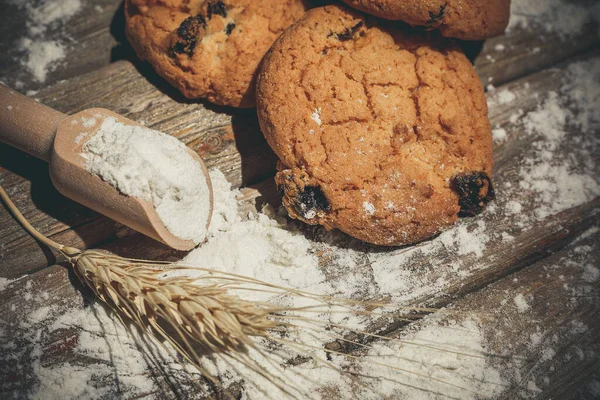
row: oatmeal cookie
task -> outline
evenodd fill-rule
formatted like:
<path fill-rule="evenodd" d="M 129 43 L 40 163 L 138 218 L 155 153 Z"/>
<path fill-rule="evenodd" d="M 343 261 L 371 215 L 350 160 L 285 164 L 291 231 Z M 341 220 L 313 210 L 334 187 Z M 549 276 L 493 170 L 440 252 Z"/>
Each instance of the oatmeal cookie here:
<path fill-rule="evenodd" d="M 253 107 L 255 103 L 255 74 L 261 60 L 276 38 L 291 24 L 300 18 L 307 9 L 304 0 L 126 0 L 125 7 L 127 37 L 140 58 L 149 61 L 157 72 L 190 99 L 205 98 L 216 104 L 238 107 Z"/>
<path fill-rule="evenodd" d="M 347 4 L 355 8 L 384 19 L 395 20 L 401 20 L 413 26 L 421 26 L 427 29 L 438 29 L 445 36 L 468 40 L 481 40 L 502 34 L 508 24 L 510 13 L 510 0 L 342 0 Z"/>
<path fill-rule="evenodd" d="M 276 181 L 289 215 L 310 224 L 321 224 L 329 229 L 337 228 L 363 241 L 383 245 L 401 245 L 423 240 L 454 224 L 460 216 L 477 215 L 494 195 L 491 180 L 493 163 L 491 130 L 483 88 L 472 66 L 463 53 L 448 40 L 434 34 L 401 30 L 393 23 L 366 16 L 343 6 L 328 6 L 310 11 L 279 38 L 265 57 L 257 81 L 257 102 L 260 125 L 268 142 L 280 159 Z"/>

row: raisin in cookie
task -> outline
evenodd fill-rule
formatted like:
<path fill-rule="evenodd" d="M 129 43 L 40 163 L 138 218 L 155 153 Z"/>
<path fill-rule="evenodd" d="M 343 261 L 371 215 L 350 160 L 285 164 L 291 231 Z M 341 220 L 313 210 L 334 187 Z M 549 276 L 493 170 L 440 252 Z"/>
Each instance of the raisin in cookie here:
<path fill-rule="evenodd" d="M 306 11 L 304 0 L 127 0 L 125 5 L 127 37 L 140 58 L 149 61 L 157 72 L 190 99 L 205 98 L 216 104 L 238 107 L 253 107 L 255 103 L 255 74 L 261 60 L 276 38 L 291 24 L 300 18 Z"/>
<path fill-rule="evenodd" d="M 452 225 L 461 216 L 470 216 L 481 212 L 492 197 L 492 137 L 485 96 L 479 79 L 465 55 L 449 41 L 433 34 L 401 30 L 392 23 L 369 17 L 342 6 L 328 6 L 310 11 L 279 38 L 265 57 L 257 81 L 257 101 L 260 124 L 267 141 L 280 158 L 279 171 L 275 178 L 285 206 L 291 216 L 311 224 L 320 224 L 330 229 L 337 228 L 366 242 L 384 245 L 401 245 L 423 240 Z"/>
<path fill-rule="evenodd" d="M 439 29 L 442 35 L 467 40 L 481 40 L 502 34 L 508 24 L 510 13 L 510 0 L 342 0 L 347 4 L 355 8 L 384 19 L 395 20 L 401 20 L 413 26 L 422 26 L 428 29 Z"/>

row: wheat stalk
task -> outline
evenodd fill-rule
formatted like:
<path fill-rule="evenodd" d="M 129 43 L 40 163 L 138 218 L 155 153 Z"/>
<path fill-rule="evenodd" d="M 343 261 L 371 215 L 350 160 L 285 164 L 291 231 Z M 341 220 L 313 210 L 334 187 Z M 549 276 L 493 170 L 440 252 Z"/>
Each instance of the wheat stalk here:
<path fill-rule="evenodd" d="M 228 289 L 217 284 L 198 286 L 192 278 L 182 277 L 161 279 L 156 276 L 163 271 L 144 268 L 132 261 L 94 250 L 85 250 L 76 261 L 74 267 L 79 279 L 91 288 L 105 303 L 110 301 L 131 319 L 142 322 L 143 318 L 154 324 L 160 319 L 167 319 L 176 326 L 178 331 L 204 345 L 208 350 L 215 351 L 232 350 L 251 343 L 250 336 L 267 336 L 266 331 L 277 324 L 267 319 L 270 311 L 238 298 L 227 294 Z"/>
<path fill-rule="evenodd" d="M 296 350 L 316 360 L 319 364 L 340 371 L 336 366 L 307 352 L 315 346 L 290 342 L 276 334 L 295 330 L 308 330 L 326 335 L 332 339 L 365 348 L 369 346 L 332 333 L 328 328 L 336 327 L 367 338 L 394 341 L 404 344 L 426 347 L 439 351 L 480 358 L 482 354 L 469 354 L 382 336 L 294 314 L 300 312 L 333 313 L 338 312 L 359 315 L 377 315 L 376 312 L 363 310 L 383 306 L 412 311 L 431 312 L 437 310 L 333 298 L 289 288 L 284 288 L 244 276 L 204 268 L 190 267 L 174 264 L 124 258 L 111 253 L 95 250 L 81 250 L 59 244 L 41 234 L 23 217 L 0 184 L 0 197 L 18 221 L 34 238 L 59 252 L 69 261 L 80 281 L 91 289 L 95 295 L 117 312 L 133 321 L 138 327 L 162 344 L 161 338 L 167 342 L 182 356 L 193 365 L 211 382 L 221 388 L 220 383 L 201 364 L 202 355 L 217 354 L 239 362 L 270 381 L 286 394 L 296 397 L 284 384 L 281 379 L 277 380 L 244 356 L 246 349 L 250 348 L 265 356 L 253 338 L 261 337 Z M 311 300 L 313 304 L 297 308 L 277 307 L 269 303 L 247 301 L 228 293 L 234 290 L 250 290 L 266 292 L 281 296 L 296 296 Z M 206 275 L 192 278 L 178 275 L 169 277 L 169 272 L 183 270 L 203 271 Z M 403 373 L 414 374 L 451 386 L 464 389 L 456 385 L 406 370 L 390 367 Z M 322 348 L 326 353 L 358 358 L 352 355 Z M 296 388 L 291 388 L 303 397 L 303 393 Z"/>

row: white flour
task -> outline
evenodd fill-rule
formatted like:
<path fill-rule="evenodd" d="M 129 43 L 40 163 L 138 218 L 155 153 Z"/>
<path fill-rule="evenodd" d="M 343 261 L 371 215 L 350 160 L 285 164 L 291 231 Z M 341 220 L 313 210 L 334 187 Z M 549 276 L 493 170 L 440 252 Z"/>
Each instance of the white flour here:
<path fill-rule="evenodd" d="M 512 0 L 511 5 L 511 16 L 507 32 L 510 33 L 517 29 L 522 29 L 534 31 L 537 33 L 556 34 L 565 39 L 578 33 L 587 25 L 595 23 L 596 25 L 600 20 L 600 3 L 591 1 L 586 3 L 585 1 L 578 2 L 566 0 Z"/>
<path fill-rule="evenodd" d="M 600 140 L 594 133 L 600 128 L 600 118 L 597 111 L 600 104 L 600 59 L 573 63 L 568 69 L 560 93 L 550 92 L 540 103 L 537 109 L 521 117 L 521 122 L 526 132 L 536 138 L 532 145 L 535 150 L 532 156 L 522 161 L 520 188 L 535 193 L 539 204 L 535 211 L 536 218 L 543 218 L 589 201 L 600 195 L 600 184 L 597 179 L 598 167 L 594 157 L 597 153 Z M 573 149 L 573 132 L 584 132 L 576 135 L 577 146 Z"/>
<path fill-rule="evenodd" d="M 210 194 L 206 178 L 199 163 L 189 153 L 187 147 L 174 137 L 143 127 L 123 124 L 111 117 L 106 117 L 95 135 L 88 140 L 83 147 L 82 155 L 87 161 L 86 167 L 89 172 L 100 177 L 119 190 L 123 194 L 151 202 L 164 225 L 174 235 L 184 240 L 191 240 L 198 243 L 205 238 L 210 209 Z"/>
<path fill-rule="evenodd" d="M 54 71 L 60 61 L 64 59 L 66 54 L 64 45 L 56 41 L 46 41 L 28 38 L 24 38 L 19 42 L 19 46 L 27 52 L 27 58 L 22 63 L 38 82 L 45 82 L 48 73 Z"/>
<path fill-rule="evenodd" d="M 46 79 L 48 73 L 55 70 L 66 57 L 66 47 L 65 43 L 66 35 L 61 31 L 66 22 L 80 11 L 82 7 L 82 0 L 50 0 L 34 1 L 30 0 L 20 1 L 10 0 L 13 4 L 19 7 L 25 12 L 27 32 L 25 37 L 19 39 L 17 44 L 19 49 L 25 53 L 25 57 L 21 60 L 21 64 L 28 70 L 36 81 L 43 83 Z M 59 29 L 52 35 L 55 39 L 49 41 L 47 33 L 50 29 Z"/>
<path fill-rule="evenodd" d="M 497 181 L 498 198 L 481 216 L 465 220 L 438 237 L 410 247 L 379 252 L 334 233 L 326 233 L 286 219 L 268 206 L 260 214 L 240 215 L 237 199 L 241 192 L 232 188 L 220 171 L 211 171 L 215 200 L 215 211 L 206 244 L 187 255 L 185 263 L 252 276 L 272 283 L 345 298 L 389 298 L 399 304 L 419 304 L 426 299 L 446 297 L 449 287 L 462 285 L 464 279 L 488 267 L 498 243 L 508 243 L 538 220 L 589 201 L 600 195 L 594 159 L 588 156 L 597 151 L 598 96 L 597 61 L 572 64 L 558 93 L 539 96 L 539 107 L 532 111 L 517 110 L 495 134 L 495 141 L 510 141 L 521 135 L 534 142 L 521 161 L 512 165 L 515 182 Z M 530 362 L 523 368 L 494 356 L 488 336 L 499 335 L 521 324 L 535 323 L 535 300 L 523 287 L 497 302 L 506 308 L 498 315 L 510 326 L 496 330 L 467 312 L 454 314 L 442 310 L 402 330 L 401 339 L 420 344 L 378 341 L 363 350 L 367 357 L 358 360 L 332 355 L 331 366 L 376 376 L 357 379 L 311 360 L 295 366 L 282 367 L 296 352 L 287 348 L 270 348 L 268 352 L 275 366 L 253 351 L 248 353 L 259 365 L 301 392 L 294 392 L 298 398 L 321 398 L 328 390 L 333 398 L 441 399 L 450 396 L 459 399 L 499 397 L 505 388 L 516 388 L 521 398 L 531 398 L 550 385 L 547 380 L 532 381 Z M 96 302 L 86 306 L 82 296 L 70 305 L 48 306 L 29 284 L 18 297 L 41 303 L 21 321 L 33 350 L 23 363 L 32 366 L 32 391 L 19 392 L 17 397 L 50 398 L 166 398 L 171 392 L 160 389 L 165 383 L 152 377 L 160 374 L 160 370 L 187 393 L 198 393 L 197 387 L 187 381 L 177 362 L 161 348 L 147 344 L 137 332 L 130 335 L 115 317 Z M 259 374 L 240 364 L 218 360 L 210 371 L 220 371 L 225 385 L 245 379 L 243 399 L 287 398 Z M 584 286 L 571 282 L 563 288 L 578 302 L 597 295 L 598 268 L 588 263 L 588 246 L 582 245 L 547 271 L 558 276 L 569 263 L 577 264 Z M 59 329 L 73 329 L 78 342 L 65 361 L 45 365 L 42 342 Z M 537 15 L 558 14 L 547 6 L 565 4 L 556 0 L 543 1 L 540 9 L 533 1 L 516 0 L 511 26 L 533 29 Z M 323 347 L 337 331 L 333 329 L 326 332 L 291 332 L 286 339 L 318 347 L 307 352 L 325 360 Z M 551 360 L 556 354 L 543 332 L 522 332 L 539 362 Z M 317 320 L 363 329 L 372 318 L 346 314 L 314 315 Z M 0 325 L 0 349 L 18 353 L 22 344 L 10 336 L 11 328 Z M 495 105 L 507 107 L 522 98 L 500 88 Z M 575 320 L 565 337 L 575 338 L 589 328 Z M 559 22 L 543 28 L 569 34 L 581 26 L 566 26 Z M 265 299 L 267 295 L 240 291 L 239 296 L 249 299 Z M 580 20 L 590 18 L 573 8 L 566 18 Z M 302 305 L 302 300 L 280 299 L 286 306 Z M 581 235 L 580 240 L 598 231 L 596 227 Z M 511 345 L 499 352 L 512 357 Z M 504 318 L 512 310 L 519 320 Z M 498 231 L 497 224 L 507 227 L 508 232 Z"/>
<path fill-rule="evenodd" d="M 446 285 L 442 282 L 427 282 L 427 274 L 408 270 L 412 257 L 433 252 L 440 246 L 446 246 L 449 252 L 476 255 L 488 239 L 478 242 L 486 230 L 485 224 L 474 222 L 474 229 L 454 228 L 448 236 L 453 240 L 435 239 L 423 246 L 416 246 L 409 251 L 391 250 L 383 254 L 371 254 L 336 246 L 335 235 L 321 237 L 327 243 L 319 247 L 298 230 L 298 224 L 282 218 L 269 208 L 247 219 L 240 217 L 236 199 L 241 193 L 232 189 L 221 172 L 214 170 L 210 175 L 216 192 L 215 225 L 211 226 L 208 243 L 193 252 L 185 259 L 186 263 L 244 274 L 274 283 L 325 294 L 334 293 L 350 299 L 365 289 L 409 301 L 424 293 L 433 293 Z M 295 366 L 281 367 L 297 351 L 287 348 L 268 348 L 269 360 L 252 350 L 249 355 L 261 368 L 280 378 L 297 397 L 321 399 L 324 392 L 333 391 L 333 398 L 349 399 L 360 398 L 438 399 L 448 395 L 458 399 L 491 398 L 499 394 L 508 383 L 500 372 L 485 356 L 488 352 L 483 327 L 475 317 L 460 313 L 456 315 L 442 311 L 413 325 L 399 338 L 409 343 L 376 341 L 359 360 L 333 355 L 329 365 L 370 375 L 358 379 L 312 360 Z M 83 298 L 67 307 L 47 306 L 39 295 L 31 296 L 33 289 L 29 283 L 19 295 L 39 304 L 37 309 L 21 322 L 23 328 L 35 339 L 33 343 L 43 343 L 49 332 L 77 328 L 76 344 L 68 360 L 90 357 L 95 363 L 88 365 L 69 361 L 47 364 L 41 360 L 49 345 L 34 344 L 31 367 L 37 381 L 28 397 L 51 399 L 118 397 L 134 397 L 161 398 L 166 396 L 161 388 L 164 382 L 151 376 L 164 374 L 183 390 L 197 392 L 173 357 L 160 347 L 144 342 L 138 332 L 129 333 L 113 314 L 97 303 L 84 307 Z M 238 363 L 217 358 L 216 363 L 208 362 L 206 366 L 212 372 L 220 372 L 225 386 L 245 379 L 243 399 L 287 398 L 271 383 L 254 371 Z M 287 340 L 318 347 L 305 351 L 323 361 L 327 354 L 319 349 L 331 340 L 336 330 L 315 332 L 304 330 L 289 333 Z M 324 322 L 332 322 L 363 329 L 371 318 L 333 314 L 311 316 Z M 325 271 L 320 267 L 314 248 L 337 257 L 330 261 L 343 273 L 325 280 Z M 455 275 L 459 271 L 466 272 L 460 263 L 451 264 L 437 275 Z M 239 291 L 241 297 L 258 300 L 266 298 Z M 297 299 L 283 299 L 286 306 L 302 305 Z M 515 301 L 523 312 L 527 312 L 516 297 Z M 367 269 L 362 268 L 369 260 L 374 263 Z M 119 382 L 117 386 L 95 382 Z M 371 267 L 375 280 L 368 279 Z M 518 373 L 517 365 L 509 370 Z M 538 340 L 537 346 L 546 345 Z"/>

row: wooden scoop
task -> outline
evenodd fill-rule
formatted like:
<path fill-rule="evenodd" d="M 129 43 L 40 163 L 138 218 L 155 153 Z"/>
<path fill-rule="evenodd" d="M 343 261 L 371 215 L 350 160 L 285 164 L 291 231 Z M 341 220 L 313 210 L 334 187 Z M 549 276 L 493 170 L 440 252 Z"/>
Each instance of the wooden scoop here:
<path fill-rule="evenodd" d="M 194 241 L 180 239 L 172 234 L 162 222 L 150 202 L 121 194 L 112 186 L 98 177 L 90 174 L 85 167 L 86 160 L 81 156 L 82 148 L 86 141 L 97 132 L 105 117 L 113 117 L 122 124 L 142 126 L 106 109 L 96 108 L 85 110 L 71 116 L 66 115 L 39 103 L 0 84 L 0 141 L 10 145 L 49 163 L 50 178 L 60 193 L 100 213 L 178 250 L 191 250 L 195 245 Z M 206 178 L 210 193 L 210 207 L 208 225 L 212 214 L 213 202 L 212 187 L 207 169 L 204 163 L 196 153 L 189 149 L 190 153 L 200 164 Z"/>

